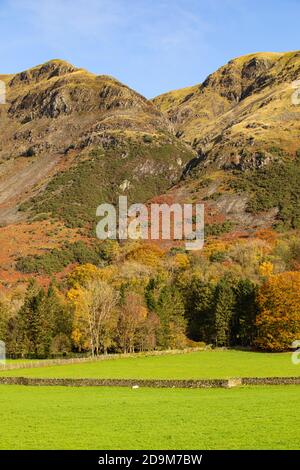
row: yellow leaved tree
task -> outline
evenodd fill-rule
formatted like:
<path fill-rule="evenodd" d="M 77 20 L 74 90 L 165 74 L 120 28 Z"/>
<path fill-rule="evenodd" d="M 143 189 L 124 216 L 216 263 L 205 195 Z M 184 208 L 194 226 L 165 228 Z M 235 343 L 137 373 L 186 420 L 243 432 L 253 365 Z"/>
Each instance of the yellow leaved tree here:
<path fill-rule="evenodd" d="M 261 287 L 258 296 L 259 314 L 256 321 L 257 332 L 256 345 L 261 349 L 275 351 L 280 351 L 289 349 L 294 341 L 300 339 L 300 272 L 285 272 L 269 277 Z"/>
<path fill-rule="evenodd" d="M 115 330 L 117 325 L 117 311 L 118 293 L 113 287 L 103 280 L 94 279 L 87 282 L 83 287 L 78 284 L 74 287 L 70 289 L 67 295 L 74 309 L 74 324 L 72 338 L 75 345 L 79 350 L 84 349 L 89 349 L 92 355 L 99 355 L 101 352 L 106 353 L 113 343 Z"/>

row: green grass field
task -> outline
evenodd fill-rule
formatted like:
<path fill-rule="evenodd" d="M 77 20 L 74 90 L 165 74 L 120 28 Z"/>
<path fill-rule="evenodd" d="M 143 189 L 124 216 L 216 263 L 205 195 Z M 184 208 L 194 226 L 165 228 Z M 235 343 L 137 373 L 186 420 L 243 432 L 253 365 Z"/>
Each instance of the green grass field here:
<path fill-rule="evenodd" d="M 0 386 L 1 449 L 198 449 L 298 449 L 300 440 L 300 409 L 299 388 L 295 386 L 280 386 L 227 389 L 142 389 L 89 387 L 85 388 Z"/>
<path fill-rule="evenodd" d="M 237 351 L 204 351 L 191 353 L 157 356 L 142 356 L 133 358 L 111 359 L 97 362 L 26 369 L 13 370 L 4 372 L 0 370 L 0 375 L 43 377 L 107 378 L 184 379 L 209 378 L 219 378 L 256 376 L 260 377 L 267 376 L 298 376 L 300 372 L 300 366 L 292 365 L 291 354 L 287 353 L 274 354 Z"/>
<path fill-rule="evenodd" d="M 100 387 L 30 387 L 5 385 L 0 387 L 1 449 L 201 449 L 298 449 L 300 441 L 300 386 L 284 386 L 244 387 L 233 389 L 168 389 Z M 300 366 L 292 365 L 290 353 L 274 354 L 219 350 L 169 355 L 111 359 L 97 362 L 5 371 L 0 371 L 0 375 L 43 377 L 155 378 L 172 379 L 219 378 L 249 376 L 299 376 Z"/>

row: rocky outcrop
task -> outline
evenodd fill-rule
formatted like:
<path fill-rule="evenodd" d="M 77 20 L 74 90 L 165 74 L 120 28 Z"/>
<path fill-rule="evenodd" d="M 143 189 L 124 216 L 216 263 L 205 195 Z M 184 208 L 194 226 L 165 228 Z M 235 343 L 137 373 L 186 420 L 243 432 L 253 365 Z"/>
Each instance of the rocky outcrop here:
<path fill-rule="evenodd" d="M 49 80 L 54 77 L 61 77 L 68 74 L 72 73 L 79 70 L 72 65 L 64 61 L 58 60 L 53 60 L 29 70 L 19 73 L 13 76 L 9 83 L 9 87 L 12 88 L 19 86 L 30 85 L 40 82 L 40 81 Z"/>

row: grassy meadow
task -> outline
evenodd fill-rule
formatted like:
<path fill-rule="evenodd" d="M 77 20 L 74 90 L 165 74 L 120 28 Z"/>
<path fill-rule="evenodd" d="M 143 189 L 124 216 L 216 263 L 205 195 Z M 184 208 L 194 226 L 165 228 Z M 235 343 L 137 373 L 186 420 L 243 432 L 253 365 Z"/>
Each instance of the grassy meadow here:
<path fill-rule="evenodd" d="M 87 363 L 52 366 L 29 369 L 20 369 L 8 371 L 0 371 L 0 375 L 42 377 L 81 378 L 98 378 L 173 379 L 223 378 L 255 376 L 260 377 L 283 376 L 298 376 L 300 372 L 300 366 L 293 365 L 290 353 L 262 353 L 228 350 L 217 350 L 215 351 L 204 351 L 181 354 L 169 354 L 158 356 L 141 356 L 111 359 Z"/>
<path fill-rule="evenodd" d="M 2 385 L 0 389 L 0 416 L 2 431 L 0 449 L 181 449 L 298 449 L 300 440 L 300 411 L 299 386 L 258 386 L 229 389 L 164 389 L 117 387 L 100 387 L 24 386 Z M 239 376 L 298 376 L 300 368 L 292 364 L 290 353 L 275 354 L 220 350 L 156 356 L 141 356 L 111 359 L 96 362 L 5 371 L 1 370 L 0 375 L 42 377 L 157 378 L 172 379 L 221 378 Z"/>
<path fill-rule="evenodd" d="M 300 411 L 299 386 L 248 387 L 236 389 L 163 389 L 97 388 L 0 386 L 1 449 L 198 449 L 299 449 L 300 433 Z"/>

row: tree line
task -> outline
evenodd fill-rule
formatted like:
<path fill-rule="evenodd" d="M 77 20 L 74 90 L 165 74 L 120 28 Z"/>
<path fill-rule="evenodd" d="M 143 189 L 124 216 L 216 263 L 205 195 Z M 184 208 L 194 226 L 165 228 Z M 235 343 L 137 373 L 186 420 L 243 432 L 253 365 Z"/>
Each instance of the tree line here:
<path fill-rule="evenodd" d="M 171 349 L 204 344 L 220 347 L 243 347 L 274 351 L 288 350 L 294 340 L 300 339 L 300 271 L 289 271 L 273 274 L 273 264 L 265 261 L 259 264 L 259 277 L 251 279 L 230 267 L 217 276 L 204 275 L 205 265 L 200 270 L 192 266 L 187 254 L 176 253 L 159 264 L 163 254 L 157 249 L 138 246 L 122 263 L 110 262 L 103 268 L 88 264 L 75 267 L 62 283 L 52 282 L 47 289 L 31 280 L 22 299 L 2 297 L 0 301 L 0 339 L 5 341 L 8 354 L 14 357 L 49 357 L 73 354 L 88 354 L 95 355 L 118 352 L 128 353 L 158 349 Z"/>

